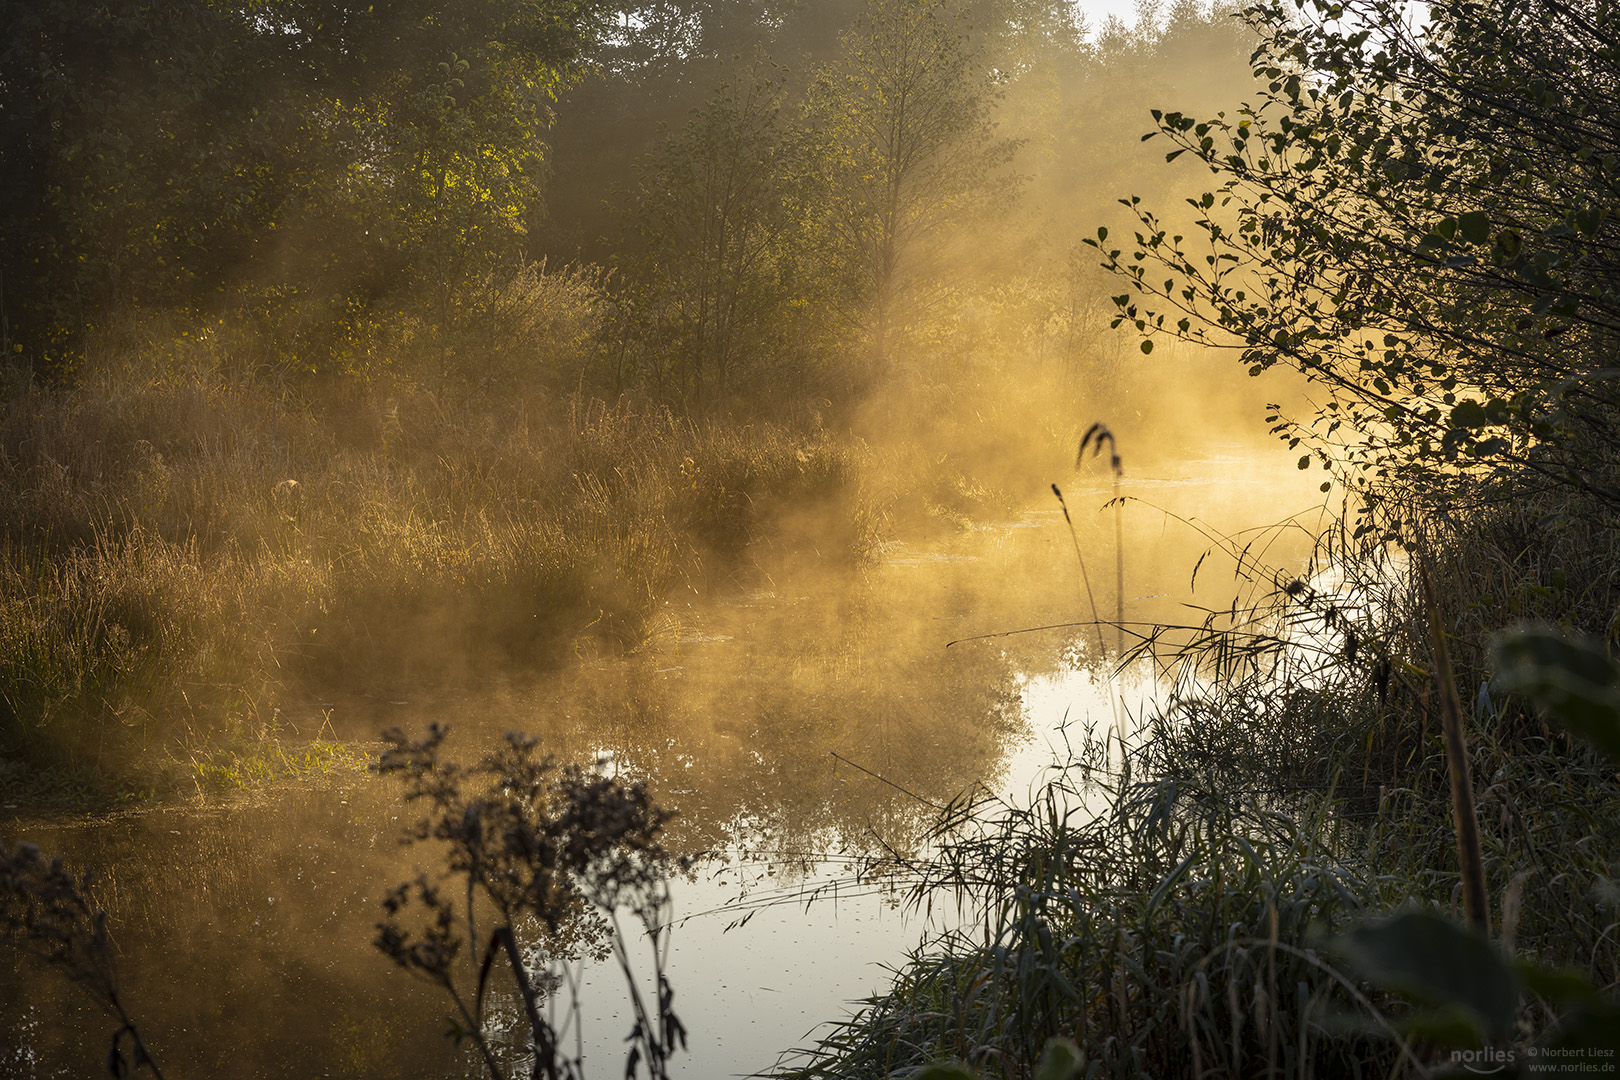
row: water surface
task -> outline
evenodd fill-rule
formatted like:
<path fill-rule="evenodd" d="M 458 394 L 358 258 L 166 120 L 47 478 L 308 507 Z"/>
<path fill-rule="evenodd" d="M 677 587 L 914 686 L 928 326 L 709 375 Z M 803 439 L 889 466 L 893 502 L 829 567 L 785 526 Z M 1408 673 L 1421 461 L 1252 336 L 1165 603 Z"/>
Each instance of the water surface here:
<path fill-rule="evenodd" d="M 1091 609 L 1074 548 L 1078 539 L 1096 604 L 1105 618 L 1116 610 L 1113 485 L 1105 475 L 1061 476 L 1076 534 L 1050 496 L 1033 500 L 1024 514 L 924 543 L 896 537 L 879 566 L 845 573 L 777 565 L 713 601 L 671 601 L 646 646 L 628 657 L 580 663 L 522 685 L 425 697 L 381 690 L 332 702 L 326 718 L 341 737 L 369 742 L 387 724 L 420 731 L 431 719 L 451 724 L 454 752 L 471 759 L 508 729 L 529 731 L 563 759 L 597 761 L 651 782 L 661 801 L 680 810 L 671 832 L 679 848 L 711 855 L 674 888 L 679 917 L 669 962 L 677 1009 L 692 1034 L 676 1075 L 714 1078 L 761 1071 L 885 982 L 928 925 L 896 909 L 894 896 L 850 879 L 848 857 L 880 847 L 914 853 L 940 805 L 978 784 L 1017 801 L 1078 732 L 1121 722 L 1155 692 L 1150 673 L 1103 674 L 1119 640 L 1085 625 Z M 319 782 L 96 821 L 14 822 L 3 831 L 93 867 L 117 932 L 125 997 L 169 1077 L 444 1077 L 476 1075 L 475 1062 L 443 1036 L 449 1003 L 393 966 L 369 945 L 385 889 L 433 865 L 432 850 L 399 845 L 400 823 L 411 818 L 390 781 L 349 773 Z M 1193 574 L 1213 535 L 1255 528 L 1310 509 L 1321 498 L 1283 454 L 1240 450 L 1169 462 L 1125 478 L 1122 520 L 1126 620 L 1188 622 L 1240 595 L 1231 557 L 1215 550 Z M 0 1076 L 27 1078 L 100 1074 L 113 1024 L 58 979 L 19 965 L 0 989 Z M 586 969 L 582 1010 L 588 1075 L 621 1076 L 628 1021 L 616 970 Z M 1249 534 L 1267 562 L 1289 573 L 1304 565 L 1318 518 L 1305 514 L 1302 527 Z"/>

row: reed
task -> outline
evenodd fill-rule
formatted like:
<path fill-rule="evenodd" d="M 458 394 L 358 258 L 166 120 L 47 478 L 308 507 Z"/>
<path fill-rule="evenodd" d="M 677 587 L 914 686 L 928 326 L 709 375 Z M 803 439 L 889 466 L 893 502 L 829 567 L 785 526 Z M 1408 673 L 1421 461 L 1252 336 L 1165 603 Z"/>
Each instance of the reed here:
<path fill-rule="evenodd" d="M 192 789 L 252 775 L 297 736 L 286 721 L 318 726 L 307 705 L 336 687 L 464 684 L 558 664 L 578 654 L 636 649 L 646 638 L 649 618 L 675 590 L 721 582 L 766 550 L 804 545 L 826 560 L 854 564 L 868 557 L 883 533 L 860 444 L 819 430 L 678 414 L 652 402 L 553 393 L 542 383 L 494 394 L 430 391 L 403 377 L 332 387 L 299 384 L 235 368 L 225 340 L 125 343 L 130 351 L 104 355 L 72 391 L 12 382 L 0 421 L 0 679 L 0 748 L 28 771 L 0 779 L 9 794 L 25 798 L 42 775 L 68 776 L 94 798 Z M 815 525 L 813 534 L 782 527 L 789 510 Z"/>
<path fill-rule="evenodd" d="M 894 987 L 828 1034 L 788 1076 L 886 1077 L 943 1057 L 964 1060 L 985 1076 L 1028 1076 L 1048 1038 L 1071 1037 L 1097 1076 L 1345 1073 L 1359 1068 L 1383 1075 L 1400 1065 L 1401 1052 L 1375 1035 L 1338 1022 L 1350 1016 L 1378 1022 L 1379 1005 L 1320 957 L 1326 936 L 1361 917 L 1376 892 L 1318 839 L 1318 821 L 1295 822 L 1252 799 L 1237 805 L 1172 784 L 1112 781 L 1112 812 L 1087 820 L 1075 807 L 1109 778 L 1074 765 L 1056 774 L 1035 806 L 1025 809 L 985 800 L 955 806 L 941 859 L 917 871 L 912 899 L 955 893 L 976 918 L 918 951 L 897 975 Z"/>
<path fill-rule="evenodd" d="M 982 1076 L 1031 1076 L 1046 1038 L 1073 1037 L 1092 1076 L 1428 1076 L 1451 1036 L 1431 1026 L 1404 996 L 1366 981 L 1334 942 L 1375 916 L 1415 908 L 1486 926 L 1498 920 L 1521 962 L 1577 971 L 1599 988 L 1620 982 L 1620 951 L 1611 938 L 1616 899 L 1605 886 L 1620 843 L 1611 815 L 1593 810 L 1620 802 L 1620 776 L 1591 747 L 1548 726 L 1531 703 L 1494 684 L 1486 647 L 1492 634 L 1515 620 L 1542 618 L 1617 641 L 1614 523 L 1576 500 L 1489 502 L 1425 522 L 1425 570 L 1400 542 L 1412 504 L 1391 484 L 1360 515 L 1324 532 L 1305 567 L 1266 566 L 1267 536 L 1210 539 L 1234 556 L 1239 602 L 1184 626 L 1125 626 L 1135 641 L 1120 662 L 1155 662 L 1169 690 L 1120 758 L 1109 734 L 1086 730 L 1028 809 L 980 797 L 959 801 L 940 817 L 930 860 L 870 868 L 902 875 L 919 907 L 956 896 L 966 925 L 921 946 L 895 974 L 895 982 L 782 1071 L 790 1077 L 889 1077 L 932 1061 L 964 1060 Z M 1520 1001 L 1512 1044 L 1556 1038 L 1561 1010 L 1552 981 Z"/>

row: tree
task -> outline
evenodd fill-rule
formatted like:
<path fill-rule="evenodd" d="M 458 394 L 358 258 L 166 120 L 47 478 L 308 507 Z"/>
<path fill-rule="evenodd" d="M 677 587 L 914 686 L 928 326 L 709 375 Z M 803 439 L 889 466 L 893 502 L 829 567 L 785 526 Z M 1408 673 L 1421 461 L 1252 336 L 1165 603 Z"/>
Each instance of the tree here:
<path fill-rule="evenodd" d="M 0 4 L 0 184 L 8 194 L 0 214 L 0 311 L 7 360 L 20 357 L 49 370 L 69 363 L 80 331 L 132 301 L 168 305 L 210 290 L 231 265 L 244 258 L 280 200 L 277 145 L 296 151 L 296 127 L 271 110 L 258 111 L 263 69 L 274 61 L 274 43 L 256 35 L 244 12 L 201 0 L 173 0 L 126 10 L 84 0 L 5 1 Z"/>
<path fill-rule="evenodd" d="M 805 226 L 814 224 L 819 191 L 801 153 L 802 141 L 782 118 L 784 90 L 765 60 L 758 60 L 718 90 L 715 97 L 680 131 L 669 138 L 646 159 L 634 218 L 646 249 L 634 271 L 638 298 L 660 325 L 651 332 L 660 370 L 654 374 L 681 395 L 697 401 L 725 396 L 769 374 L 779 394 L 785 368 L 800 367 L 815 350 L 815 319 L 800 314 L 821 305 L 817 284 L 824 269 L 813 257 Z"/>
<path fill-rule="evenodd" d="M 1283 436 L 1363 478 L 1368 499 L 1398 481 L 1417 511 L 1551 490 L 1604 514 L 1620 506 L 1620 341 L 1620 129 L 1612 122 L 1620 69 L 1620 23 L 1608 7 L 1579 0 L 1452 0 L 1427 7 L 1427 22 L 1414 28 L 1405 6 L 1385 0 L 1311 0 L 1297 19 L 1293 5 L 1267 1 L 1244 12 L 1263 40 L 1254 57 L 1259 103 L 1202 121 L 1174 112 L 1155 114 L 1163 135 L 1210 166 L 1222 183 L 1196 200 L 1196 239 L 1173 234 L 1137 203 L 1142 228 L 1129 258 L 1095 240 L 1132 288 L 1115 299 L 1120 317 L 1148 336 L 1164 333 L 1236 349 L 1254 374 L 1280 363 L 1296 366 L 1326 393 L 1317 415 L 1298 427 L 1273 415 Z"/>
<path fill-rule="evenodd" d="M 546 252 L 557 258 L 608 261 L 623 246 L 636 244 L 624 203 L 638 192 L 623 180 L 672 132 L 679 132 L 692 112 L 705 107 L 721 84 L 731 80 L 738 65 L 755 55 L 771 55 L 793 66 L 795 56 L 826 44 L 828 54 L 836 50 L 836 35 L 855 0 L 818 0 L 813 5 L 794 0 L 632 0 L 591 58 L 585 77 L 569 92 L 552 136 L 558 168 L 547 200 Z"/>
<path fill-rule="evenodd" d="M 0 178 L 12 195 L 0 216 L 0 300 L 7 351 L 49 369 L 69 368 L 80 335 L 125 310 L 213 308 L 248 296 L 257 305 L 286 308 L 310 301 L 353 316 L 393 292 L 436 289 L 442 323 L 456 285 L 481 278 L 489 261 L 520 249 L 531 207 L 538 199 L 551 102 L 584 51 L 602 34 L 614 0 L 393 0 L 364 7 L 325 0 L 274 0 L 249 6 L 217 0 L 164 0 L 131 8 L 82 0 L 0 0 Z"/>
<path fill-rule="evenodd" d="M 996 138 L 993 111 L 999 75 L 985 66 L 967 39 L 967 29 L 949 0 L 874 0 L 843 40 L 844 60 L 825 70 L 812 91 L 812 125 L 822 131 L 835 185 L 835 204 L 830 221 L 860 279 L 859 306 L 852 314 L 865 326 L 872 358 L 888 359 L 900 329 L 938 301 L 943 254 L 963 223 L 1011 201 L 1017 182 L 1004 171 L 1015 145 Z"/>

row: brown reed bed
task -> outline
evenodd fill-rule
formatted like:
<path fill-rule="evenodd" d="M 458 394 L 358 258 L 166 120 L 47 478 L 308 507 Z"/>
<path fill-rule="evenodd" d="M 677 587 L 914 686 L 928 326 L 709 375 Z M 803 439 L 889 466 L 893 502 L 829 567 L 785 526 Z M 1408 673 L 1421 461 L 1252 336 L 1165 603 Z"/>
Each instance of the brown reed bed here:
<path fill-rule="evenodd" d="M 0 422 L 0 741 L 8 793 L 42 790 L 40 777 L 125 795 L 194 786 L 202 776 L 263 755 L 253 748 L 282 736 L 279 710 L 342 686 L 360 688 L 460 684 L 543 668 L 584 652 L 636 648 L 653 610 L 674 590 L 722 579 L 774 536 L 783 507 L 809 508 L 824 525 L 814 540 L 822 557 L 856 563 L 874 549 L 881 521 L 862 492 L 863 449 L 826 431 L 687 416 L 655 403 L 534 389 L 525 394 L 431 393 L 403 377 L 329 390 L 232 369 L 217 348 L 193 345 L 105 358 L 70 390 L 12 381 Z"/>

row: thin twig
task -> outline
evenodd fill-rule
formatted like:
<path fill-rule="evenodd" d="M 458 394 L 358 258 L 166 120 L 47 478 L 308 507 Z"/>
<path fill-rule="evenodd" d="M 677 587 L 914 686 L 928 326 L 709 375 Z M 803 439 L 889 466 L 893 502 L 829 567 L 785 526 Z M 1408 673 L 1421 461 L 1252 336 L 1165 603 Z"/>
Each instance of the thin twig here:
<path fill-rule="evenodd" d="M 830 754 L 838 760 L 855 768 L 868 775 L 937 810 L 943 811 L 945 807 L 921 796 L 877 773 L 864 767 L 836 752 L 829 750 Z"/>
<path fill-rule="evenodd" d="M 1092 624 L 1096 629 L 1099 652 L 1102 658 L 1106 660 L 1107 654 L 1094 595 L 1075 528 L 1065 501 L 1058 485 L 1054 483 L 1051 488 L 1059 503 L 1069 531 L 1081 572 L 1092 617 Z"/>

